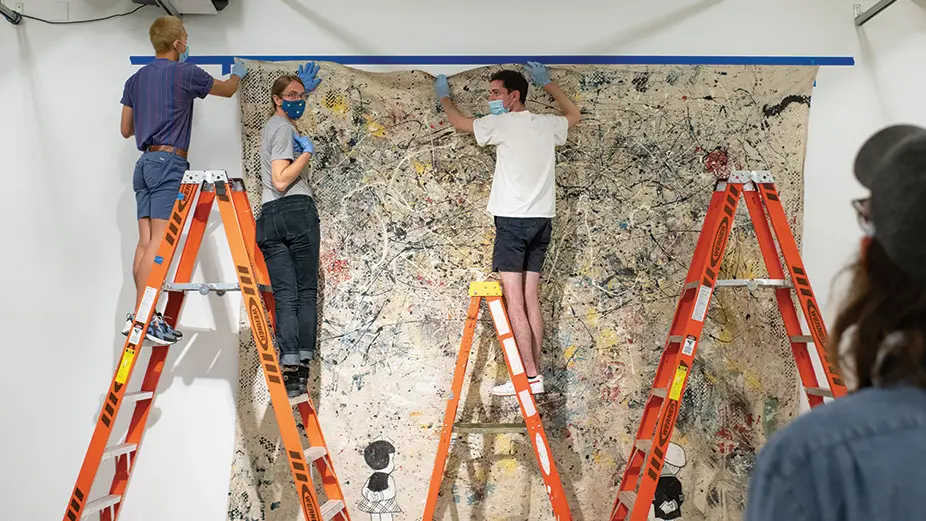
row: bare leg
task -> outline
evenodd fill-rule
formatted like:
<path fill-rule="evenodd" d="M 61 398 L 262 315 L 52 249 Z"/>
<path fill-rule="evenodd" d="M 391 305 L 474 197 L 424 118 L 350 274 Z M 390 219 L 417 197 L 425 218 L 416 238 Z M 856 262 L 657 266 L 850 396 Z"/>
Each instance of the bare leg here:
<path fill-rule="evenodd" d="M 146 250 L 151 240 L 151 219 L 146 217 L 138 220 L 138 225 L 139 237 L 133 260 L 133 267 L 132 271 L 137 293 L 145 284 L 145 279 L 139 279 L 139 270 Z"/>
<path fill-rule="evenodd" d="M 532 334 L 531 327 L 525 307 L 523 289 L 523 275 L 519 272 L 500 272 L 508 315 L 518 348 L 528 377 L 535 377 L 538 373 L 534 361 Z"/>
<path fill-rule="evenodd" d="M 542 345 L 544 333 L 544 328 L 542 312 L 539 295 L 539 291 L 540 273 L 528 271 L 524 273 L 524 297 L 526 312 L 530 325 L 532 336 L 532 343 L 534 360 L 536 368 L 539 371 L 542 358 Z"/>
<path fill-rule="evenodd" d="M 169 221 L 164 219 L 150 219 L 150 239 L 144 249 L 136 271 L 135 279 L 137 290 L 135 309 L 137 310 L 138 306 L 141 301 L 156 255 L 168 225 Z"/>

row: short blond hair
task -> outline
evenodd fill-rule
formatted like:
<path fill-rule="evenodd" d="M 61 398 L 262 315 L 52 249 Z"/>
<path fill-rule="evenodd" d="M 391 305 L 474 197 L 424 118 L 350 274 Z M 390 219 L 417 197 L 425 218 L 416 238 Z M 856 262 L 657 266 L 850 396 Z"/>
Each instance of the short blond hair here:
<path fill-rule="evenodd" d="M 183 41 L 185 38 L 186 32 L 181 20 L 177 17 L 166 15 L 158 18 L 152 23 L 149 29 L 149 36 L 156 53 L 160 54 L 168 52 L 172 49 L 174 42 L 178 40 Z"/>

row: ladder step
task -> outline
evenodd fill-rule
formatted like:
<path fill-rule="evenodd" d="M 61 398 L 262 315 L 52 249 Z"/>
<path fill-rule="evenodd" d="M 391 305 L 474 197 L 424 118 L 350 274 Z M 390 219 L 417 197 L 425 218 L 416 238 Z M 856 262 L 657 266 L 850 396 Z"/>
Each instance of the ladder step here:
<path fill-rule="evenodd" d="M 684 340 L 684 336 L 678 335 L 671 335 L 667 338 L 669 339 L 669 343 L 680 343 Z"/>
<path fill-rule="evenodd" d="M 311 447 L 304 451 L 307 462 L 311 463 L 315 461 L 324 457 L 327 453 L 327 449 L 324 447 Z"/>
<path fill-rule="evenodd" d="M 216 283 L 165 283 L 162 287 L 163 291 L 184 292 L 194 291 L 205 295 L 211 292 L 217 292 L 240 291 L 240 286 L 238 282 L 220 282 Z M 271 287 L 263 284 L 258 284 L 259 291 L 266 292 L 271 291 Z"/>
<path fill-rule="evenodd" d="M 790 336 L 790 341 L 794 343 L 813 343 L 813 337 L 808 335 L 800 335 L 798 336 Z"/>
<path fill-rule="evenodd" d="M 99 512 L 105 509 L 113 506 L 117 504 L 121 501 L 122 497 L 121 495 L 111 494 L 90 502 L 85 505 L 81 518 L 82 519 L 86 519 Z"/>
<path fill-rule="evenodd" d="M 751 288 L 764 287 L 789 288 L 793 286 L 789 281 L 781 279 L 726 279 L 722 280 L 717 280 L 714 287 L 747 287 Z"/>
<path fill-rule="evenodd" d="M 648 454 L 651 448 L 652 444 L 652 440 L 644 439 L 637 439 L 635 443 L 635 447 L 639 450 L 643 452 Z"/>
<path fill-rule="evenodd" d="M 321 512 L 322 518 L 324 521 L 328 521 L 335 517 L 338 513 L 342 511 L 344 507 L 344 503 L 340 500 L 329 500 L 321 506 L 320 510 Z"/>
<path fill-rule="evenodd" d="M 668 394 L 668 392 L 666 388 L 654 388 L 651 390 L 651 394 L 658 397 L 665 399 Z"/>
<path fill-rule="evenodd" d="M 122 455 L 130 453 L 135 451 L 138 445 L 134 443 L 123 443 L 108 447 L 104 450 L 103 454 L 102 459 L 114 458 Z"/>
<path fill-rule="evenodd" d="M 526 425 L 523 423 L 488 423 L 484 424 L 472 423 L 456 423 L 454 426 L 454 432 L 463 433 L 517 433 L 526 432 Z"/>
<path fill-rule="evenodd" d="M 833 392 L 829 389 L 816 387 L 806 387 L 805 392 L 809 395 L 818 396 L 828 398 L 834 398 Z"/>
<path fill-rule="evenodd" d="M 131 393 L 127 393 L 123 396 L 123 400 L 128 400 L 141 401 L 153 398 L 153 392 L 135 392 Z"/>
<path fill-rule="evenodd" d="M 289 398 L 289 402 L 291 406 L 295 406 L 299 404 L 299 403 L 308 402 L 309 397 L 307 393 L 293 398 Z"/>
<path fill-rule="evenodd" d="M 630 510 L 633 508 L 636 498 L 636 492 L 629 491 L 625 491 L 618 494 L 619 501 L 622 503 Z M 629 514 L 627 517 L 629 518 Z"/>

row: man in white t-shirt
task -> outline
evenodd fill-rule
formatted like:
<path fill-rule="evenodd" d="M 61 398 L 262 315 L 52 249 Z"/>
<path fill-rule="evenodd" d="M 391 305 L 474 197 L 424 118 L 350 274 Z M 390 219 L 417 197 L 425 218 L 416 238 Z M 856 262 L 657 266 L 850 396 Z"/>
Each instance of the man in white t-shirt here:
<path fill-rule="evenodd" d="M 497 157 L 488 210 L 495 218 L 496 236 L 493 254 L 493 270 L 500 273 L 510 321 L 533 394 L 544 392 L 543 378 L 538 367 L 544 330 L 539 295 L 540 274 L 551 235 L 551 221 L 555 214 L 555 147 L 565 145 L 568 129 L 580 121 L 580 111 L 551 79 L 546 67 L 538 63 L 528 62 L 527 67 L 534 83 L 554 98 L 564 115 L 534 114 L 526 109 L 528 82 L 521 73 L 510 70 L 499 71 L 491 77 L 489 88 L 489 107 L 492 114 L 477 119 L 463 116 L 452 102 L 446 75 L 437 76 L 435 91 L 450 121 L 458 131 L 474 133 L 478 145 L 495 145 Z M 510 396 L 515 394 L 512 382 L 493 388 L 493 395 Z"/>

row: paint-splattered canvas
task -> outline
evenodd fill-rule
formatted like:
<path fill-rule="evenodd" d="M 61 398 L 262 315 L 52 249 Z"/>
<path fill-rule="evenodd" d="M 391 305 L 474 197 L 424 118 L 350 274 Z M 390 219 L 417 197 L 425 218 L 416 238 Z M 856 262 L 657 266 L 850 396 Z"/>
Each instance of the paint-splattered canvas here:
<path fill-rule="evenodd" d="M 543 275 L 542 298 L 546 326 L 542 365 L 548 392 L 538 396 L 539 406 L 575 520 L 605 520 L 646 399 L 718 169 L 770 170 L 774 175 L 796 236 L 800 240 L 803 160 L 810 97 L 816 67 L 565 66 L 551 67 L 552 77 L 579 105 L 585 117 L 557 152 L 557 213 Z M 485 211 L 494 167 L 494 151 L 451 129 L 434 96 L 432 75 L 419 71 L 371 73 L 321 62 L 321 81 L 297 127 L 316 144 L 310 173 L 321 220 L 320 358 L 312 367 L 314 397 L 353 520 L 420 520 L 468 303 L 467 284 L 489 278 L 494 225 Z M 720 290 L 714 299 L 680 414 L 672 451 L 653 509 L 655 517 L 709 520 L 741 518 L 749 469 L 769 433 L 797 413 L 798 395 L 793 363 L 772 293 L 744 288 Z M 519 433 L 459 437 L 451 448 L 437 519 L 536 521 L 553 519 L 529 442 Z M 229 496 L 230 520 L 296 520 L 301 518 L 248 327 L 242 323 L 237 443 Z M 490 396 L 488 390 L 508 376 L 491 326 L 485 320 L 479 327 L 458 419 L 469 422 L 519 421 L 515 400 Z M 270 86 L 279 75 L 296 71 L 297 63 L 253 63 L 241 90 L 244 171 L 252 203 L 258 209 L 260 132 L 271 111 Z M 745 210 L 739 213 L 720 278 L 746 278 L 766 275 Z M 454 75 L 449 79 L 455 101 L 465 114 L 486 115 L 488 77 L 500 67 L 484 67 Z M 555 112 L 553 98 L 532 87 L 527 107 L 534 112 Z"/>

